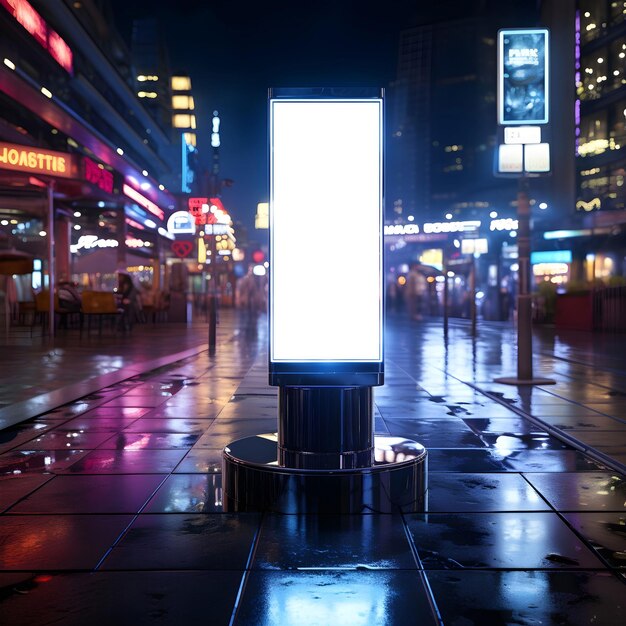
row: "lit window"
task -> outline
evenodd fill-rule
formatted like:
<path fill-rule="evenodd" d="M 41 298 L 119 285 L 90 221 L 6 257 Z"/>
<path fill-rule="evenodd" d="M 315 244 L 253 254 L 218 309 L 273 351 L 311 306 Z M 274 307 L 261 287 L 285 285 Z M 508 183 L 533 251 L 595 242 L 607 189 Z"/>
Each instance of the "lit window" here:
<path fill-rule="evenodd" d="M 173 126 L 176 128 L 195 128 L 195 116 L 188 114 L 174 114 L 172 120 Z"/>
<path fill-rule="evenodd" d="M 192 96 L 182 95 L 174 95 L 172 98 L 172 108 L 176 110 L 194 110 L 194 100 Z"/>
<path fill-rule="evenodd" d="M 190 77 L 186 76 L 173 76 L 171 80 L 171 87 L 173 91 L 187 91 L 191 90 L 191 81 Z"/>

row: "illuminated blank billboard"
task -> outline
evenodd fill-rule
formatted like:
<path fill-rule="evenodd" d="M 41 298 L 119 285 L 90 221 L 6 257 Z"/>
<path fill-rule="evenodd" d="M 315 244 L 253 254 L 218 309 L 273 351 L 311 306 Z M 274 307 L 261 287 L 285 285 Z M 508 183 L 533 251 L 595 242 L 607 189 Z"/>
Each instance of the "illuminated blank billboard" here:
<path fill-rule="evenodd" d="M 271 236 L 270 351 L 270 363 L 352 364 L 382 362 L 382 99 L 339 100 L 325 99 L 271 99 L 270 104 L 270 220 Z"/>
<path fill-rule="evenodd" d="M 498 123 L 503 125 L 516 124 L 544 124 L 548 122 L 549 98 L 549 37 L 547 29 L 507 29 L 498 31 Z"/>

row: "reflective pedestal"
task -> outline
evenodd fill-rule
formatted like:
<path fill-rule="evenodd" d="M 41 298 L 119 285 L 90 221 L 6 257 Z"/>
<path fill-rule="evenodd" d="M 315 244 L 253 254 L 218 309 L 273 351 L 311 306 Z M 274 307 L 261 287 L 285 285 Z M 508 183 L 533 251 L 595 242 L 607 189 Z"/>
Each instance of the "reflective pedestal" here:
<path fill-rule="evenodd" d="M 420 444 L 403 438 L 374 435 L 373 400 L 372 387 L 367 385 L 333 386 L 309 385 L 279 385 L 278 402 L 278 433 L 259 435 L 238 440 L 228 445 L 223 451 L 223 502 L 225 511 L 265 511 L 294 514 L 339 514 L 417 512 L 424 510 L 426 495 L 426 450 Z"/>
<path fill-rule="evenodd" d="M 427 487 L 427 453 L 424 447 L 413 441 L 395 437 L 374 436 L 373 462 L 370 466 L 332 469 L 314 469 L 279 466 L 279 447 L 277 434 L 264 434 L 237 440 L 226 447 L 223 454 L 223 498 L 224 510 L 229 512 L 264 511 L 288 514 L 340 514 L 418 512 L 425 510 Z"/>

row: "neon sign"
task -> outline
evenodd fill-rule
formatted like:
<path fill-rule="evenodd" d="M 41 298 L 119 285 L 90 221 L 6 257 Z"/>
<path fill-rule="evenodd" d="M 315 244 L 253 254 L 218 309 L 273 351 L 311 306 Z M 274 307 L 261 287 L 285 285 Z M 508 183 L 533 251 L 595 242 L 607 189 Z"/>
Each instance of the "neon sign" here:
<path fill-rule="evenodd" d="M 0 143 L 0 168 L 25 172 L 43 174 L 59 177 L 72 178 L 74 174 L 73 169 L 73 155 L 65 153 L 12 144 Z"/>
<path fill-rule="evenodd" d="M 175 211 L 169 218 L 167 224 L 167 232 L 174 234 L 185 234 L 183 233 L 195 234 L 196 228 L 194 223 L 189 213 L 185 211 Z"/>
<path fill-rule="evenodd" d="M 161 209 L 154 203 L 125 183 L 122 188 L 125 195 L 150 212 L 161 220 L 164 220 L 164 211 Z"/>
<path fill-rule="evenodd" d="M 441 233 L 462 232 L 473 231 L 479 228 L 482 223 L 478 220 L 468 220 L 466 221 L 445 222 L 425 223 L 423 226 L 424 233 Z"/>
<path fill-rule="evenodd" d="M 85 173 L 85 179 L 109 194 L 113 194 L 114 181 L 113 174 L 102 166 L 87 157 L 83 157 Z"/>
<path fill-rule="evenodd" d="M 83 235 L 79 237 L 77 244 L 72 244 L 70 247 L 70 252 L 75 253 L 82 249 L 88 250 L 95 248 L 107 248 L 118 247 L 118 241 L 111 239 L 101 239 L 94 235 Z"/>
<path fill-rule="evenodd" d="M 53 30 L 49 27 L 45 21 L 33 7 L 25 0 L 0 0 L 0 4 L 6 8 L 21 26 L 25 28 L 52 57 L 55 61 L 71 75 L 73 75 L 73 53 L 65 41 Z"/>

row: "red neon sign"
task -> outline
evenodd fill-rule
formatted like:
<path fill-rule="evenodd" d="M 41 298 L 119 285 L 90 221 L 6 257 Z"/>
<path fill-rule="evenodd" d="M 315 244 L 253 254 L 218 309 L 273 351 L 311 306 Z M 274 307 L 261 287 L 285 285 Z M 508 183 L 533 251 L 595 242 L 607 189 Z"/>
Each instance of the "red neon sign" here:
<path fill-rule="evenodd" d="M 113 174 L 99 165 L 88 157 L 83 157 L 85 173 L 85 179 L 109 194 L 113 194 L 114 181 Z"/>
<path fill-rule="evenodd" d="M 194 219 L 196 225 L 206 224 L 206 213 L 203 213 L 202 209 L 203 205 L 207 205 L 209 201 L 209 198 L 203 197 L 189 197 L 188 200 L 188 209 L 190 214 Z"/>
<path fill-rule="evenodd" d="M 162 220 L 164 219 L 164 211 L 154 203 L 131 187 L 127 184 L 123 184 L 123 193 L 127 196 L 132 199 L 138 204 Z"/>
<path fill-rule="evenodd" d="M 220 212 L 227 215 L 226 211 L 223 204 L 219 198 L 208 198 L 194 197 L 188 199 L 188 207 L 190 215 L 194 218 L 196 225 L 214 224 L 219 221 L 216 212 Z M 211 210 L 203 211 L 203 205 L 208 205 L 215 208 Z"/>
<path fill-rule="evenodd" d="M 73 74 L 73 53 L 67 44 L 55 31 L 48 27 L 47 23 L 31 5 L 25 0 L 0 0 L 0 5 L 4 6 L 11 14 L 48 52 L 69 74 Z"/>

